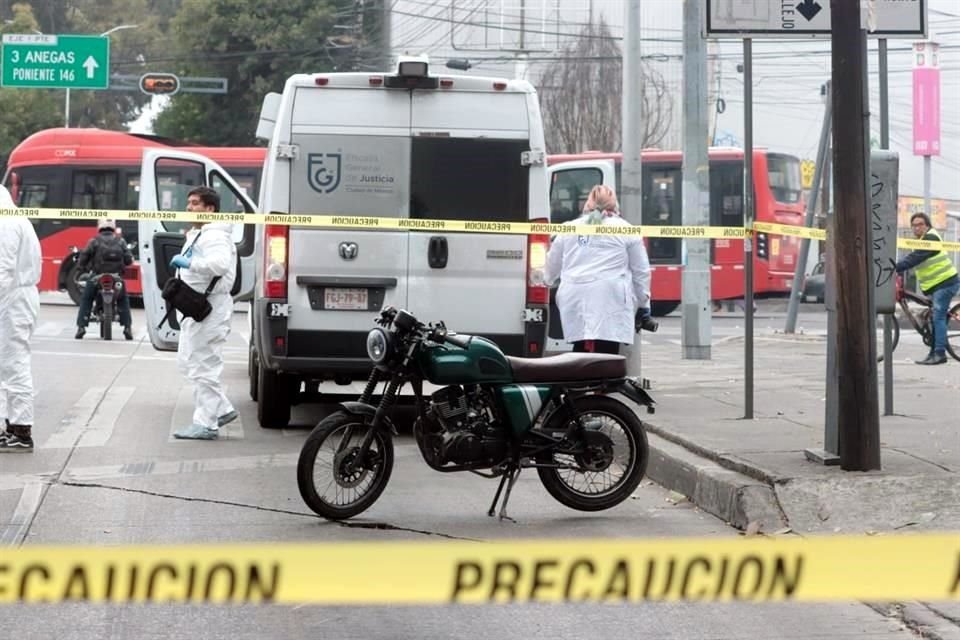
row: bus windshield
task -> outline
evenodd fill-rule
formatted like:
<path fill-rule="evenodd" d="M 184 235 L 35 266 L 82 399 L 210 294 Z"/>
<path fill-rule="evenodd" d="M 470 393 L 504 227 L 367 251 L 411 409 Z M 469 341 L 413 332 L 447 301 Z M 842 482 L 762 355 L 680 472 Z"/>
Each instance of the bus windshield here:
<path fill-rule="evenodd" d="M 775 200 L 782 203 L 795 203 L 800 202 L 802 191 L 800 161 L 795 157 L 782 154 L 771 153 L 767 155 L 768 163 L 768 172 L 770 188 Z"/>

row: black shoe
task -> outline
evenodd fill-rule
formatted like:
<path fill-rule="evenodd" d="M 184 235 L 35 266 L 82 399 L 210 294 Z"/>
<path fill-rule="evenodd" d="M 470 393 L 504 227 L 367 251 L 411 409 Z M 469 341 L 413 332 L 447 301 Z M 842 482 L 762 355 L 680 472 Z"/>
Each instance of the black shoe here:
<path fill-rule="evenodd" d="M 930 353 L 925 359 L 916 361 L 916 364 L 925 365 L 934 365 L 945 364 L 947 361 L 946 355 L 942 354 Z"/>
<path fill-rule="evenodd" d="M 23 453 L 32 452 L 34 448 L 34 444 L 31 437 L 26 437 L 18 436 L 8 432 L 4 434 L 4 438 L 0 440 L 0 453 Z"/>
<path fill-rule="evenodd" d="M 129 341 L 129 340 L 133 340 L 134 337 L 132 331 L 131 327 L 127 326 L 128 327 L 124 327 L 123 332 L 124 338 Z"/>
<path fill-rule="evenodd" d="M 79 340 L 83 339 L 84 336 L 87 330 L 83 327 L 78 327 L 77 331 L 75 335 L 75 339 Z"/>

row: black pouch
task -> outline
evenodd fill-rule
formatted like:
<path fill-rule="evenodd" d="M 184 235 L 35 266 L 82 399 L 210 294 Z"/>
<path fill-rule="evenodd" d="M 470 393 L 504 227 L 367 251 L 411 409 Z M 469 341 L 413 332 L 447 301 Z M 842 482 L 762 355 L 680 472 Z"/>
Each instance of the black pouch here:
<path fill-rule="evenodd" d="M 214 277 L 204 293 L 198 292 L 185 283 L 178 277 L 172 277 L 166 282 L 162 291 L 162 296 L 168 306 L 197 321 L 202 321 L 211 313 L 212 307 L 207 299 L 220 277 Z"/>

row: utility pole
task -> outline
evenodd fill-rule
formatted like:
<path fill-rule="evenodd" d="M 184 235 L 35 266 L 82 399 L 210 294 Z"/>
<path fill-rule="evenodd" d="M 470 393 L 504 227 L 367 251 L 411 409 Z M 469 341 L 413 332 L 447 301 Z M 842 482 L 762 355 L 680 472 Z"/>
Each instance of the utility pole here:
<path fill-rule="evenodd" d="M 643 93 L 643 75 L 641 51 L 641 19 L 640 0 L 628 0 L 625 5 L 623 71 L 622 136 L 622 157 L 620 195 L 621 208 L 625 219 L 636 226 L 642 224 L 642 173 L 641 158 L 642 136 L 641 109 Z M 635 339 L 627 360 L 629 374 L 639 376 L 641 372 L 640 346 L 641 340 L 639 334 Z"/>
<path fill-rule="evenodd" d="M 847 0 L 831 0 L 832 96 L 834 115 L 833 137 L 835 188 L 835 232 L 832 238 L 836 258 L 837 356 L 839 387 L 839 450 L 841 467 L 845 470 L 866 471 L 880 468 L 880 455 L 875 322 L 871 316 L 873 289 L 870 285 L 872 236 L 868 207 L 869 102 L 866 71 L 866 32 L 861 22 L 860 3 Z"/>
<path fill-rule="evenodd" d="M 382 56 L 382 61 L 381 68 L 385 71 L 391 69 L 392 55 L 391 49 L 392 45 L 392 19 L 391 0 L 381 0 L 381 18 L 380 41 Z"/>
<path fill-rule="evenodd" d="M 706 42 L 701 36 L 700 27 L 703 22 L 703 3 L 699 0 L 684 0 L 683 18 L 684 58 L 684 117 L 682 195 L 683 225 L 688 226 L 710 226 L 708 136 Z M 682 355 L 684 359 L 711 360 L 711 287 L 710 250 L 711 240 L 687 238 L 683 240 L 686 250 L 686 258 L 682 273 Z"/>

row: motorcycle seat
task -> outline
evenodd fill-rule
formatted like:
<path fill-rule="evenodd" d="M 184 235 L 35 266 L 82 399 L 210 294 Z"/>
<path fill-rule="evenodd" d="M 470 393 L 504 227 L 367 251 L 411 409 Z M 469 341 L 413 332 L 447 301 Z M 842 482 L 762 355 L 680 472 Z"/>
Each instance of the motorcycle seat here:
<path fill-rule="evenodd" d="M 575 381 L 624 378 L 627 374 L 625 357 L 621 355 L 582 353 L 567 353 L 541 358 L 525 358 L 506 356 L 510 364 L 515 382 L 568 382 Z"/>

